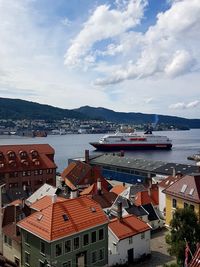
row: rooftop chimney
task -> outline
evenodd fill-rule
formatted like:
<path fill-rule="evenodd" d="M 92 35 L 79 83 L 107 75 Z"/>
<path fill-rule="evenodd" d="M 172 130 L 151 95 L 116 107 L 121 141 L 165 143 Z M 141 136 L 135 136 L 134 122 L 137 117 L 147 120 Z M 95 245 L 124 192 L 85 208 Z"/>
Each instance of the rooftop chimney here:
<path fill-rule="evenodd" d="M 124 150 L 121 150 L 120 152 L 120 156 L 123 157 L 124 157 Z"/>
<path fill-rule="evenodd" d="M 122 202 L 120 201 L 118 202 L 117 203 L 117 217 L 121 222 L 122 218 Z"/>
<path fill-rule="evenodd" d="M 175 177 L 176 175 L 176 171 L 174 167 L 173 168 L 172 176 Z"/>
<path fill-rule="evenodd" d="M 85 150 L 85 162 L 88 163 L 89 163 L 89 150 Z"/>
<path fill-rule="evenodd" d="M 101 180 L 99 177 L 97 180 L 97 192 L 100 196 L 102 188 L 101 182 Z"/>
<path fill-rule="evenodd" d="M 52 203 L 56 203 L 57 201 L 57 196 L 58 195 L 54 194 L 52 196 Z"/>
<path fill-rule="evenodd" d="M 124 188 L 126 184 L 124 181 L 123 184 Z"/>
<path fill-rule="evenodd" d="M 76 189 L 77 190 L 72 190 L 70 193 L 70 199 L 73 199 L 78 197 L 78 190 Z"/>

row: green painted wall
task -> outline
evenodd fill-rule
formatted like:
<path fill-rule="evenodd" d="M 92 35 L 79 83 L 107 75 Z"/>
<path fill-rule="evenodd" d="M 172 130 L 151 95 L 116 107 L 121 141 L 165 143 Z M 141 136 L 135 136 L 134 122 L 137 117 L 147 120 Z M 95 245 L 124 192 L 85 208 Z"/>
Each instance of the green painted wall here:
<path fill-rule="evenodd" d="M 71 261 L 72 265 L 70 266 L 76 267 L 77 255 L 82 253 L 86 254 L 85 255 L 87 267 L 91 266 L 105 266 L 108 262 L 108 224 L 100 226 L 80 233 L 69 237 L 58 240 L 51 243 L 45 242 L 46 252 L 44 256 L 40 252 L 40 243 L 41 239 L 29 233 L 22 229 L 22 266 L 26 267 L 25 260 L 25 250 L 30 254 L 30 267 L 36 267 L 40 266 L 39 263 L 40 259 L 43 263 L 46 258 L 48 262 L 51 262 L 51 266 L 63 267 L 63 263 L 68 262 L 66 261 Z M 72 245 L 74 237 L 80 237 L 80 247 L 76 250 L 72 249 L 72 251 L 67 253 L 64 252 L 64 243 L 68 240 L 72 240 Z M 55 253 L 56 244 L 60 243 L 62 244 L 62 255 L 57 257 Z M 83 246 L 83 235 L 89 233 L 89 243 L 87 246 Z M 96 230 L 97 236 L 97 240 L 95 243 L 91 243 L 91 233 Z M 99 229 L 104 228 L 104 240 L 98 240 Z M 97 261 L 94 263 L 92 263 L 92 252 L 96 251 Z M 104 256 L 103 260 L 99 260 L 100 254 L 100 249 L 104 249 Z M 26 244 L 25 239 L 25 234 L 28 234 L 29 244 Z"/>

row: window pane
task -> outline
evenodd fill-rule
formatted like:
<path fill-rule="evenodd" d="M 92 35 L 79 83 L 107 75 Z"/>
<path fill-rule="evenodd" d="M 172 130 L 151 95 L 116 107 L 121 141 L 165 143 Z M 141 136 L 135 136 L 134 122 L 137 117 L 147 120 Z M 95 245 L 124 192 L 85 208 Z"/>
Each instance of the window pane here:
<path fill-rule="evenodd" d="M 67 240 L 65 243 L 65 253 L 67 253 L 71 251 L 71 240 Z"/>
<path fill-rule="evenodd" d="M 103 248 L 99 250 L 99 260 L 103 260 L 104 258 L 104 249 Z"/>
<path fill-rule="evenodd" d="M 93 252 L 92 253 L 92 263 L 95 263 L 97 260 L 97 252 L 95 251 Z"/>
<path fill-rule="evenodd" d="M 62 253 L 62 244 L 60 243 L 61 244 L 56 244 L 56 257 L 61 255 Z"/>
<path fill-rule="evenodd" d="M 95 231 L 93 232 L 92 233 L 92 243 L 96 242 L 96 231 Z"/>
<path fill-rule="evenodd" d="M 40 252 L 44 254 L 45 254 L 45 244 L 42 240 L 40 243 Z"/>
<path fill-rule="evenodd" d="M 89 235 L 87 234 L 86 233 L 83 237 L 83 245 L 85 246 L 89 244 Z"/>
<path fill-rule="evenodd" d="M 79 237 L 75 237 L 77 238 L 74 238 L 74 248 L 75 250 L 79 248 Z"/>
<path fill-rule="evenodd" d="M 30 254 L 27 252 L 25 252 L 25 262 L 26 264 L 30 264 Z"/>
<path fill-rule="evenodd" d="M 99 232 L 99 240 L 103 240 L 104 238 L 104 229 L 100 229 Z"/>

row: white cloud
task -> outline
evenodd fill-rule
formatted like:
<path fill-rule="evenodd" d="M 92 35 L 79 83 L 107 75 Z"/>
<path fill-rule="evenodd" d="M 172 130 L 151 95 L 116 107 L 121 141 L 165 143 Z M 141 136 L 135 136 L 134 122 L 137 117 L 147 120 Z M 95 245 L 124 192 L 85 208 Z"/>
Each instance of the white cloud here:
<path fill-rule="evenodd" d="M 65 64 L 69 66 L 79 64 L 84 58 L 90 51 L 93 46 L 96 42 L 121 35 L 129 29 L 139 24 L 142 17 L 143 17 L 144 8 L 148 2 L 145 0 L 131 0 L 129 1 L 121 1 L 121 6 L 123 3 L 123 9 L 111 9 L 108 5 L 104 5 L 98 6 L 88 20 L 84 25 L 83 28 L 74 40 L 72 40 L 72 43 L 67 52 L 65 56 Z"/>
<path fill-rule="evenodd" d="M 181 102 L 173 104 L 172 104 L 168 107 L 171 109 L 189 109 L 194 108 L 198 106 L 199 106 L 200 102 L 199 100 L 197 100 L 187 103 Z"/>
<path fill-rule="evenodd" d="M 147 104 L 151 103 L 153 100 L 153 98 L 151 97 L 146 99 L 143 101 Z"/>
<path fill-rule="evenodd" d="M 177 50 L 175 54 L 170 63 L 166 65 L 165 69 L 165 73 L 170 76 L 173 77 L 177 77 L 175 76 L 181 75 L 185 73 L 188 73 L 192 68 L 192 67 L 195 63 L 195 61 L 190 54 L 186 51 L 182 50 Z"/>
<path fill-rule="evenodd" d="M 200 64 L 200 45 L 199 47 L 200 37 L 199 31 L 200 25 L 200 0 L 183 0 L 181 1 L 174 1 L 171 7 L 166 11 L 157 15 L 157 21 L 155 25 L 150 27 L 145 34 L 128 33 L 124 33 L 122 38 L 118 38 L 119 42 L 114 44 L 115 45 L 108 46 L 107 50 L 102 52 L 102 55 L 108 55 L 112 56 L 118 54 L 123 54 L 123 65 L 119 68 L 117 73 L 113 73 L 108 76 L 105 71 L 104 76 L 105 77 L 97 79 L 96 84 L 99 85 L 104 85 L 120 82 L 129 79 L 134 79 L 141 75 L 141 78 L 151 77 L 160 78 L 167 77 L 167 76 L 175 78 L 178 76 L 186 74 L 192 71 L 198 71 Z M 130 64 L 126 61 L 131 59 L 135 63 Z M 134 38 L 130 38 L 132 34 Z"/>

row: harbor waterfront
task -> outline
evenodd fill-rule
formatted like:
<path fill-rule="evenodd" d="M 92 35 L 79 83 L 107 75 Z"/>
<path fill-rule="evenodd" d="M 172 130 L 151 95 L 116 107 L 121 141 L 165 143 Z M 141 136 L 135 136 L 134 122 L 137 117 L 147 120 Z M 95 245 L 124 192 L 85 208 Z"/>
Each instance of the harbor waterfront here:
<path fill-rule="evenodd" d="M 69 134 L 67 135 L 50 135 L 46 137 L 34 137 L 4 136 L 6 135 L 0 136 L 0 145 L 19 144 L 50 144 L 55 150 L 55 162 L 58 167 L 57 171 L 61 172 L 68 164 L 68 159 L 78 157 L 83 157 L 85 149 L 89 149 L 90 153 L 101 154 L 101 152 L 96 152 L 89 142 L 94 142 L 98 140 L 103 134 Z M 200 150 L 200 129 L 192 129 L 188 131 L 170 131 L 154 132 L 155 135 L 166 135 L 172 140 L 173 146 L 171 150 L 167 151 L 156 151 L 152 150 L 136 151 L 126 151 L 125 154 L 126 155 L 137 158 L 141 158 L 155 160 L 159 160 L 169 162 L 183 163 L 188 164 L 195 165 L 195 161 L 188 160 L 187 157 L 194 154 L 198 153 Z"/>

